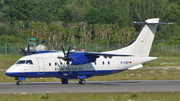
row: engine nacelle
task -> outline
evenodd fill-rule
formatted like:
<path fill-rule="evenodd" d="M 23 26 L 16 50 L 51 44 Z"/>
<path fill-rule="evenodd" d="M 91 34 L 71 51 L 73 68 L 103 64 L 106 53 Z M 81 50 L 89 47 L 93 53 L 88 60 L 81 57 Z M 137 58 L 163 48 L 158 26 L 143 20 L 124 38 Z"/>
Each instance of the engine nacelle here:
<path fill-rule="evenodd" d="M 80 52 L 82 53 L 77 53 L 71 54 L 67 57 L 72 58 L 76 59 L 74 60 L 69 60 L 71 63 L 71 65 L 76 65 L 88 63 L 97 61 L 96 60 L 96 58 L 100 57 L 98 56 L 92 56 L 94 55 L 90 56 L 92 55 L 87 55 L 86 57 L 85 53 L 87 52 Z"/>

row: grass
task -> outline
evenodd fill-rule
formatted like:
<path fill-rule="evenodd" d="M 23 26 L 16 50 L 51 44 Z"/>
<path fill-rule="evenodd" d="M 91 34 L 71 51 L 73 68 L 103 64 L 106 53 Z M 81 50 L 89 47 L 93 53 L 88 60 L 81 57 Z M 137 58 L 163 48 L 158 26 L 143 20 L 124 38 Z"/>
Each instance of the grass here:
<path fill-rule="evenodd" d="M 153 55 L 158 56 L 158 59 L 152 61 L 144 64 L 143 63 L 144 67 L 136 70 L 128 70 L 118 73 L 110 75 L 104 76 L 98 76 L 92 77 L 87 79 L 87 81 L 103 81 L 122 80 L 171 80 L 180 79 L 180 61 L 179 63 L 180 58 L 180 54 L 179 53 L 175 53 L 170 55 L 163 54 L 157 55 L 159 54 L 155 54 Z M 0 55 L 0 82 L 15 82 L 14 78 L 6 76 L 5 73 L 6 69 L 8 68 L 18 60 L 21 56 L 13 55 Z M 58 82 L 62 81 L 58 78 L 26 78 L 26 81 L 22 81 L 25 82 L 51 82 L 56 81 L 54 82 Z"/>
<path fill-rule="evenodd" d="M 16 62 L 20 57 L 23 57 L 19 55 L 20 56 L 16 55 L 0 55 L 0 69 L 6 69 Z"/>
<path fill-rule="evenodd" d="M 52 94 L 5 94 L 0 95 L 1 100 L 4 101 L 35 101 L 33 100 L 40 101 L 75 101 L 179 101 L 180 96 L 180 92 L 162 92 L 148 93 L 145 92 L 141 93 L 66 93 L 56 94 L 58 93 Z"/>

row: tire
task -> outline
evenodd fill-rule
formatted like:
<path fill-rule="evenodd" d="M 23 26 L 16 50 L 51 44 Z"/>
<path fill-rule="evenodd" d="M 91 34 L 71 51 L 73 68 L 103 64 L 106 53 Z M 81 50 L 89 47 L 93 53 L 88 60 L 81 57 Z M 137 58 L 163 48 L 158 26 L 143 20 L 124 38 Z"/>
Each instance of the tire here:
<path fill-rule="evenodd" d="M 79 84 L 82 84 L 82 81 L 79 81 Z"/>
<path fill-rule="evenodd" d="M 68 79 L 61 79 L 62 84 L 68 84 Z"/>
<path fill-rule="evenodd" d="M 16 84 L 17 85 L 22 85 L 22 82 L 21 81 L 17 81 Z"/>
<path fill-rule="evenodd" d="M 79 80 L 79 84 L 84 85 L 86 84 L 86 81 L 85 80 L 81 80 L 80 82 Z"/>

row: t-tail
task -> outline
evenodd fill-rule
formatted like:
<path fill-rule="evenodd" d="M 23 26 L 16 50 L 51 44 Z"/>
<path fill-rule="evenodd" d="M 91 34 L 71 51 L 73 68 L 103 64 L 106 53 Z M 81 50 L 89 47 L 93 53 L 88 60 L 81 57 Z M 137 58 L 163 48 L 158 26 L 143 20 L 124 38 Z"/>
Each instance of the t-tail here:
<path fill-rule="evenodd" d="M 133 22 L 136 24 L 143 24 L 143 27 L 142 25 L 141 29 L 137 35 L 137 36 L 128 46 L 121 49 L 115 50 L 116 51 L 111 51 L 111 53 L 122 54 L 127 54 L 131 55 L 144 57 L 148 57 L 151 49 L 152 45 L 155 35 L 158 23 L 159 24 L 172 24 L 170 23 L 159 23 L 159 18 L 151 18 L 153 19 L 148 19 L 144 22 Z"/>

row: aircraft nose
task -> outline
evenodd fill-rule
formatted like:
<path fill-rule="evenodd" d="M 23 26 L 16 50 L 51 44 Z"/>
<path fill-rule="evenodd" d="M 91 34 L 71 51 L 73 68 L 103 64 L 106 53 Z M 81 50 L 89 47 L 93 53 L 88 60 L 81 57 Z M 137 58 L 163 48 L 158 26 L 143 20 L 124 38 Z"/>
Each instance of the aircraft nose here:
<path fill-rule="evenodd" d="M 8 76 L 15 77 L 16 77 L 16 74 L 12 72 L 10 72 L 7 70 L 5 74 Z"/>
<path fill-rule="evenodd" d="M 4 73 L 8 76 L 12 75 L 11 74 L 9 71 L 9 69 Z"/>
<path fill-rule="evenodd" d="M 14 71 L 13 66 L 12 66 L 8 68 L 5 73 L 7 76 L 14 76 L 13 69 Z"/>
<path fill-rule="evenodd" d="M 4 73 L 8 76 L 9 76 L 9 73 L 8 72 Z"/>

